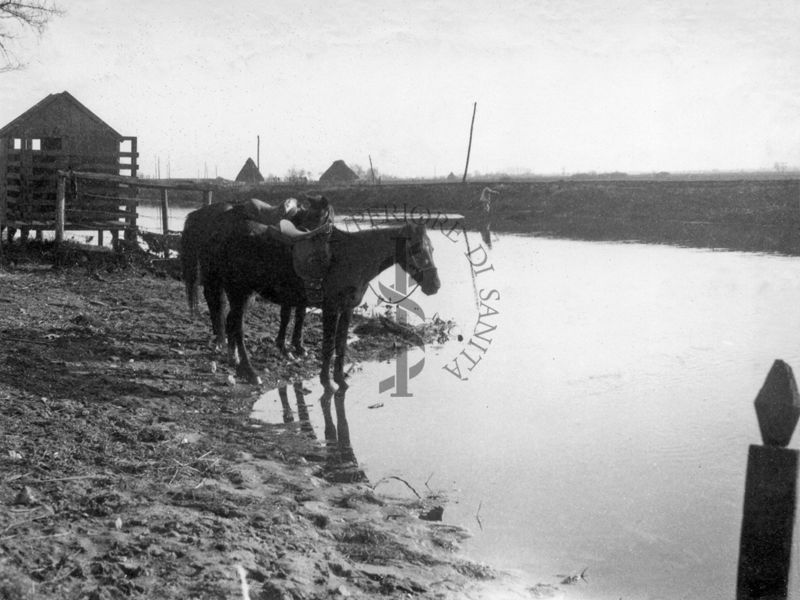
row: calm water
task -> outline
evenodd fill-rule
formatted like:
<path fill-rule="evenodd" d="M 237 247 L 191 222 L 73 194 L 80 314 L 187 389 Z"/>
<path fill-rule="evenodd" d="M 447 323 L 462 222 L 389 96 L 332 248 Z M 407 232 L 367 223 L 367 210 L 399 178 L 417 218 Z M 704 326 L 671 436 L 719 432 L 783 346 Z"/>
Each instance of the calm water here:
<path fill-rule="evenodd" d="M 161 206 L 141 204 L 138 208 L 137 224 L 140 229 L 157 233 L 162 233 Z M 168 219 L 170 231 L 178 232 L 182 231 L 186 215 L 194 209 L 189 208 L 175 207 L 168 210 Z M 66 230 L 64 236 L 66 240 L 72 240 L 82 243 L 97 244 L 97 232 L 93 230 Z M 111 247 L 111 235 L 107 230 L 104 234 L 104 246 Z M 43 234 L 44 239 L 53 239 L 55 234 L 51 231 Z"/>
<path fill-rule="evenodd" d="M 465 548 L 470 556 L 515 572 L 531 582 L 558 584 L 560 575 L 587 569 L 588 582 L 564 588 L 569 598 L 732 598 L 734 593 L 747 446 L 760 440 L 752 402 L 776 357 L 800 368 L 800 259 L 633 244 L 594 243 L 509 236 L 499 237 L 481 268 L 494 267 L 478 276 L 474 290 L 463 237 L 452 243 L 439 232 L 433 236 L 443 287 L 437 296 L 417 299 L 429 317 L 435 313 L 458 318 L 465 340 L 426 350 L 423 373 L 407 383 L 411 398 L 378 393 L 378 381 L 395 374 L 395 363 L 368 364 L 353 373 L 346 401 L 350 438 L 355 456 L 373 483 L 390 474 L 401 476 L 421 492 L 427 485 L 450 493 L 444 520 L 468 527 L 474 535 Z M 283 409 L 275 390 L 265 393 L 254 408 L 256 416 L 280 423 Z M 316 382 L 307 382 L 310 421 L 321 439 L 324 425 Z M 478 331 L 488 331 L 481 341 L 471 337 L 477 320 L 476 293 L 488 298 Z M 470 236 L 473 262 L 481 262 L 478 236 Z M 389 271 L 380 279 L 390 286 L 394 277 Z M 411 364 L 423 357 L 419 351 L 408 358 Z M 476 340 L 485 352 L 467 342 Z"/>

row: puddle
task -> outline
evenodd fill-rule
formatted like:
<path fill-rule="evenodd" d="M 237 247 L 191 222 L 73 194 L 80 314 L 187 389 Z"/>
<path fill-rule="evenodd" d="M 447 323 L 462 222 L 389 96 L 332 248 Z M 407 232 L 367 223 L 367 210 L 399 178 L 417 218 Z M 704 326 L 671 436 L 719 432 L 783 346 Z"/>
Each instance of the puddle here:
<path fill-rule="evenodd" d="M 346 390 L 325 389 L 309 381 L 299 381 L 264 393 L 255 403 L 252 410 L 251 417 L 266 423 L 291 425 L 296 426 L 298 433 L 319 441 L 325 447 L 324 470 L 323 474 L 326 479 L 337 482 L 351 482 L 364 481 L 367 477 L 359 465 L 351 444 L 346 411 Z"/>

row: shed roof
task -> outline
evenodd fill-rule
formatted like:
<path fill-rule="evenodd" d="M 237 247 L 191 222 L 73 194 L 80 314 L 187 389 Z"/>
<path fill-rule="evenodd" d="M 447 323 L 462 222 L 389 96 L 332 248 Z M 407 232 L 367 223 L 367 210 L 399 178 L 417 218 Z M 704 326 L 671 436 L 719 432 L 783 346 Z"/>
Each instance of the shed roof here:
<path fill-rule="evenodd" d="M 86 107 L 67 91 L 59 93 L 50 94 L 39 102 L 3 127 L 0 131 L 0 138 L 8 135 L 35 122 L 48 112 L 56 108 L 62 103 L 68 103 L 78 109 L 82 114 L 102 128 L 107 129 L 110 134 L 118 138 L 124 137 Z"/>

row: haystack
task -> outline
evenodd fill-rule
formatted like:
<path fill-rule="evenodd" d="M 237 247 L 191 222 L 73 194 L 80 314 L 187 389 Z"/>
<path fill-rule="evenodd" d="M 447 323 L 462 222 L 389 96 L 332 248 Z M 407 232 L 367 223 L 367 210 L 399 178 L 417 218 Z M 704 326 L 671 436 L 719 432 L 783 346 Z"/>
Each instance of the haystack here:
<path fill-rule="evenodd" d="M 264 179 L 258 168 L 252 158 L 248 158 L 234 181 L 245 183 L 260 183 L 264 181 Z"/>
<path fill-rule="evenodd" d="M 349 183 L 359 179 L 358 175 L 349 168 L 343 160 L 335 160 L 332 164 L 320 177 L 319 181 L 322 183 Z"/>

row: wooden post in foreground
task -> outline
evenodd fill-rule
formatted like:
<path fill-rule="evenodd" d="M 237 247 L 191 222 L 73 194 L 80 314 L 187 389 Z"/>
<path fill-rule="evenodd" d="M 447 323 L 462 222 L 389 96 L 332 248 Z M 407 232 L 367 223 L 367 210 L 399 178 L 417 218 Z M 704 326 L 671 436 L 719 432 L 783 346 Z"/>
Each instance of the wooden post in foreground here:
<path fill-rule="evenodd" d="M 168 189 L 161 189 L 162 231 L 164 238 L 164 254 L 165 258 L 169 258 L 169 250 L 167 241 L 167 237 L 169 232 L 169 225 L 168 221 L 169 219 Z"/>
<path fill-rule="evenodd" d="M 57 187 L 56 207 L 55 216 L 55 240 L 57 244 L 63 242 L 65 223 L 66 187 L 66 175 L 59 174 L 58 178 Z"/>
<path fill-rule="evenodd" d="M 799 451 L 787 448 L 800 415 L 800 398 L 791 368 L 783 361 L 776 359 L 755 401 L 755 406 L 764 445 L 750 445 L 749 450 L 740 545 L 737 585 L 737 600 L 753 600 L 757 599 L 784 600 L 800 597 L 800 535 L 797 516 Z"/>
<path fill-rule="evenodd" d="M 468 149 L 465 168 L 464 174 L 462 179 L 462 183 L 466 182 L 468 171 L 469 159 L 470 161 L 471 146 L 473 134 L 474 123 L 477 105 L 477 102 L 474 102 L 472 119 L 471 122 Z"/>
<path fill-rule="evenodd" d="M 0 198 L 0 269 L 2 269 L 3 261 L 3 231 L 5 215 L 5 205 L 1 196 Z"/>

